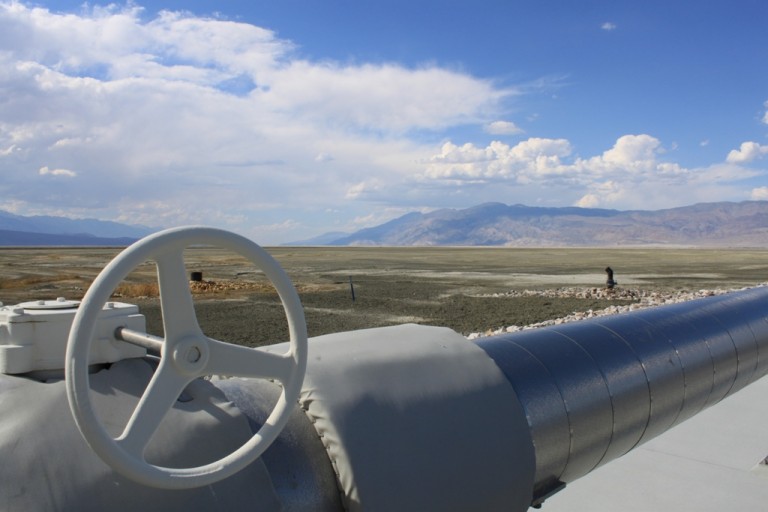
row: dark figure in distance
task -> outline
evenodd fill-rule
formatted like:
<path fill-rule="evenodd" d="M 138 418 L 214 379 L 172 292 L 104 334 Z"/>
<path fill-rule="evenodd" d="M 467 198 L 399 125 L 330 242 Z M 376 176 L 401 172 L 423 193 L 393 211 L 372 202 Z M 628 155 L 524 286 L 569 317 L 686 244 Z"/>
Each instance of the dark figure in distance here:
<path fill-rule="evenodd" d="M 607 275 L 606 286 L 607 289 L 613 289 L 618 283 L 614 280 L 613 275 L 613 271 L 610 267 L 606 267 L 605 271 Z"/>

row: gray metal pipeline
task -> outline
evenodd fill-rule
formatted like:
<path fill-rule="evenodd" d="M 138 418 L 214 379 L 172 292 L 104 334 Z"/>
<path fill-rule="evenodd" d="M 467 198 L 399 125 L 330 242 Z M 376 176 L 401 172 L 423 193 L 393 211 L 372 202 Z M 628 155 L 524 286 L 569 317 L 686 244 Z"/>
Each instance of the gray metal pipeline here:
<path fill-rule="evenodd" d="M 537 504 L 558 489 L 669 429 L 768 373 L 768 286 L 683 303 L 523 332 L 480 339 L 475 343 L 485 350 L 507 377 L 525 410 L 535 448 L 536 468 L 533 504 Z"/>

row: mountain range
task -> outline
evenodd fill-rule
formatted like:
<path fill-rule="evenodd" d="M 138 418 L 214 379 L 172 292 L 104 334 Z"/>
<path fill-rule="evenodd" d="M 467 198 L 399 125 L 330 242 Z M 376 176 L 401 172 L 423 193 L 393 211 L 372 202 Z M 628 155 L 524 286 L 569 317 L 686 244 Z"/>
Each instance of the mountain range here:
<path fill-rule="evenodd" d="M 487 203 L 465 209 L 442 209 L 427 213 L 413 212 L 383 224 L 338 237 L 324 235 L 315 239 L 286 245 L 315 245 L 462 246 L 627 246 L 650 245 L 768 247 L 768 201 L 748 201 L 739 203 L 725 202 L 696 204 L 691 206 L 652 211 L 638 210 L 632 211 L 571 207 L 535 207 L 497 203 Z"/>
<path fill-rule="evenodd" d="M 73 219 L 51 216 L 21 216 L 0 210 L 0 246 L 125 246 L 157 230 L 149 227 L 123 224 L 115 222 L 92 219 Z"/>
<path fill-rule="evenodd" d="M 702 203 L 673 209 L 622 211 L 618 210 L 574 207 L 533 207 L 517 204 L 487 203 L 464 209 L 442 209 L 426 213 L 412 212 L 380 225 L 349 233 L 332 232 L 309 240 L 289 243 L 284 245 L 379 246 L 500 246 L 525 247 L 570 246 L 630 246 L 655 245 L 733 247 L 768 247 L 768 201 Z M 125 246 L 157 230 L 149 227 L 92 219 L 73 219 L 49 216 L 25 217 L 0 210 L 0 246 Z"/>

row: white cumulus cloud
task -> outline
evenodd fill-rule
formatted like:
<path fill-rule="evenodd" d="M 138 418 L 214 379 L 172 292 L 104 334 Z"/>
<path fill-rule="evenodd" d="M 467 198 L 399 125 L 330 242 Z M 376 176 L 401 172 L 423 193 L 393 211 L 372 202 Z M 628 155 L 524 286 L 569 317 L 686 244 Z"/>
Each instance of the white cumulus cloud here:
<path fill-rule="evenodd" d="M 439 179 L 478 180 L 515 179 L 519 181 L 528 181 L 530 176 L 553 174 L 561 174 L 564 170 L 560 159 L 572 153 L 570 143 L 564 139 L 530 138 L 513 146 L 497 141 L 493 142 L 484 149 L 469 143 L 459 146 L 448 142 L 443 145 L 440 153 L 432 156 L 424 173 L 424 177 Z"/>
<path fill-rule="evenodd" d="M 727 156 L 726 161 L 730 163 L 748 163 L 760 158 L 768 153 L 768 146 L 757 143 L 755 142 L 749 141 L 741 144 L 739 149 L 730 151 Z"/>
<path fill-rule="evenodd" d="M 316 64 L 304 61 L 295 61 L 270 76 L 269 90 L 258 96 L 276 109 L 295 109 L 311 121 L 348 129 L 364 129 L 400 133 L 415 129 L 437 129 L 470 121 L 492 111 L 495 105 L 513 91 L 497 90 L 491 83 L 436 67 L 409 69 L 394 65 L 379 65 L 343 66 L 336 64 Z"/>
<path fill-rule="evenodd" d="M 41 176 L 49 175 L 54 176 L 58 176 L 71 178 L 77 176 L 76 172 L 66 169 L 50 169 L 46 166 L 41 167 L 38 172 Z"/>
<path fill-rule="evenodd" d="M 492 135 L 513 135 L 525 132 L 514 123 L 509 121 L 502 121 L 500 120 L 489 123 L 485 128 L 486 132 Z"/>
<path fill-rule="evenodd" d="M 468 144 L 459 145 L 449 142 L 443 144 L 439 152 L 432 156 L 418 178 L 459 197 L 485 190 L 495 198 L 510 198 L 506 202 L 514 202 L 547 204 L 554 196 L 561 205 L 564 198 L 571 198 L 571 204 L 586 207 L 606 207 L 622 209 L 650 209 L 697 202 L 747 199 L 750 192 L 738 189 L 733 184 L 759 175 L 759 171 L 726 162 L 699 168 L 687 168 L 665 158 L 667 154 L 660 140 L 647 133 L 620 136 L 612 146 L 596 156 L 579 156 L 570 142 L 565 139 L 530 138 L 512 146 L 496 141 L 485 147 Z"/>
<path fill-rule="evenodd" d="M 766 111 L 762 119 L 762 121 L 764 124 L 768 124 L 768 110 L 766 110 Z M 765 108 L 768 109 L 768 101 L 767 101 L 763 103 Z"/>
<path fill-rule="evenodd" d="M 751 192 L 750 198 L 753 200 L 758 200 L 763 201 L 768 200 L 768 187 L 764 186 L 762 187 L 754 188 Z"/>
<path fill-rule="evenodd" d="M 587 208 L 603 207 L 611 205 L 620 204 L 626 200 L 627 188 L 611 180 L 601 183 L 595 183 L 591 188 L 591 192 L 580 198 L 574 205 L 577 206 Z"/>
<path fill-rule="evenodd" d="M 570 142 L 564 139 L 530 138 L 513 146 L 497 141 L 482 149 L 470 143 L 460 146 L 445 142 L 440 152 L 430 159 L 425 175 L 430 178 L 475 179 L 513 179 L 523 183 L 555 176 L 575 181 L 620 177 L 660 175 L 672 176 L 684 172 L 677 165 L 657 160 L 661 144 L 659 140 L 646 134 L 621 136 L 612 147 L 598 156 L 589 158 L 571 157 L 573 152 Z"/>

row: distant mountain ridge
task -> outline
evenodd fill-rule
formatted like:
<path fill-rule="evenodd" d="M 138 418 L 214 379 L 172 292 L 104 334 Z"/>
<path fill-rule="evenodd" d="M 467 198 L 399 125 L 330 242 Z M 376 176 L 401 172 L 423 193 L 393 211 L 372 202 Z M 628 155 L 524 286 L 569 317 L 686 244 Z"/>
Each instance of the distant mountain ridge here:
<path fill-rule="evenodd" d="M 684 207 L 652 211 L 639 210 L 625 211 L 606 209 L 569 207 L 531 207 L 519 204 L 487 203 L 464 209 L 442 209 L 427 213 L 412 212 L 383 224 L 351 233 L 327 233 L 309 240 L 284 245 L 327 245 L 336 246 L 359 245 L 422 246 L 514 246 L 518 247 L 575 246 L 635 246 L 650 245 L 768 247 L 768 201 L 702 203 Z M 46 216 L 24 217 L 0 210 L 0 246 L 55 246 L 82 245 L 125 246 L 159 229 L 90 219 L 74 219 Z"/>
<path fill-rule="evenodd" d="M 24 247 L 47 246 L 98 246 L 121 247 L 130 245 L 138 239 L 132 238 L 119 237 L 115 238 L 105 237 L 97 237 L 86 234 L 74 234 L 72 235 L 64 234 L 35 233 L 4 230 L 0 230 L 0 246 L 13 246 Z"/>
<path fill-rule="evenodd" d="M 624 211 L 605 209 L 570 207 L 553 208 L 487 203 L 465 209 L 443 209 L 427 213 L 413 212 L 378 226 L 367 228 L 325 243 L 326 245 L 457 246 L 593 246 L 658 245 L 768 247 L 768 201 L 747 201 L 738 203 L 726 202 L 697 204 L 690 206 L 653 211 Z"/>
<path fill-rule="evenodd" d="M 70 245 L 91 246 L 99 245 L 106 246 L 121 246 L 128 245 L 141 238 L 158 230 L 144 226 L 123 224 L 115 222 L 92 219 L 71 219 L 62 217 L 44 216 L 21 216 L 0 210 L 0 246 L 66 246 Z"/>

